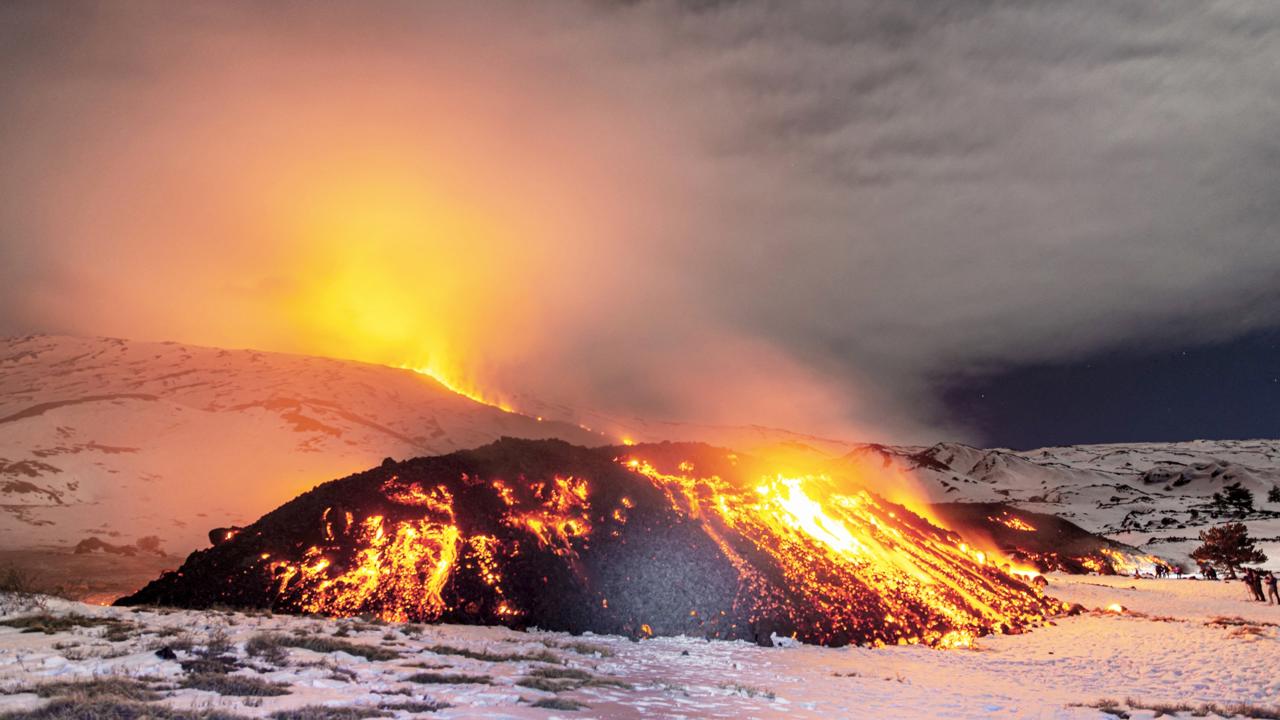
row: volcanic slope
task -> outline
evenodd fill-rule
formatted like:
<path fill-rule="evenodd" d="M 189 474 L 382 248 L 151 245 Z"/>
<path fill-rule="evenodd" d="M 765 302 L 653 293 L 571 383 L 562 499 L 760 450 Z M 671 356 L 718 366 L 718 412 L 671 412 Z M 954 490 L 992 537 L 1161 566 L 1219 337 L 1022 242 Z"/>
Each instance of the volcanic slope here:
<path fill-rule="evenodd" d="M 387 457 L 403 458 L 446 453 L 489 443 L 501 437 L 558 438 L 585 446 L 620 442 L 543 412 L 544 420 L 482 404 L 455 393 L 429 377 L 403 369 L 317 357 L 100 338 L 31 336 L 0 339 L 0 549 L 72 547 L 91 535 L 117 546 L 131 546 L 139 537 L 158 536 L 164 550 L 182 555 L 207 544 L 206 531 L 214 525 L 243 524 L 320 482 L 367 468 Z M 636 440 L 699 439 L 749 450 L 756 444 L 789 439 L 820 445 L 821 441 L 785 431 L 663 425 L 627 431 Z"/>
<path fill-rule="evenodd" d="M 918 643 L 949 646 L 968 644 L 976 635 L 1022 629 L 1061 608 L 1034 588 L 996 568 L 954 535 L 840 477 L 770 475 L 757 460 L 704 445 L 668 444 L 588 449 L 557 441 L 503 440 L 480 449 L 384 465 L 316 488 L 244 528 L 228 531 L 213 548 L 193 553 L 177 572 L 167 573 L 120 604 L 259 607 L 338 616 L 373 615 L 387 620 L 485 624 L 632 635 L 688 635 L 767 642 L 774 634 L 827 645 Z"/>

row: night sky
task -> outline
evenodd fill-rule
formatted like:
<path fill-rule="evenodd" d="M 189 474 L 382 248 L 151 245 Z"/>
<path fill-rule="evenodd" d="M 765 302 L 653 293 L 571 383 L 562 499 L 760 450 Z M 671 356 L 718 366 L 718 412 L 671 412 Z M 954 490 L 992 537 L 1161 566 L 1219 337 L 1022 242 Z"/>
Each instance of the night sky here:
<path fill-rule="evenodd" d="M 1068 444 L 1206 439 L 1280 438 L 1280 331 L 1259 332 L 1228 342 L 1144 352 L 1104 352 L 1070 364 L 1025 366 L 979 379 L 957 380 L 943 392 L 947 409 L 955 421 L 978 430 L 984 444 L 1021 449 Z"/>

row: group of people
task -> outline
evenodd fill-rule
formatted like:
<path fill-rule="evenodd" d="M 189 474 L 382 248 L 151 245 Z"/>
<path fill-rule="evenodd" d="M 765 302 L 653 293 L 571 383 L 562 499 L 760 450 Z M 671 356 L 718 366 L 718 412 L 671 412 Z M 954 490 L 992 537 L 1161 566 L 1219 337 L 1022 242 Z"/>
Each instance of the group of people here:
<path fill-rule="evenodd" d="M 1274 603 L 1280 606 L 1280 591 L 1278 591 L 1278 580 L 1276 574 L 1272 571 L 1257 570 L 1252 568 L 1244 568 L 1242 575 L 1243 581 L 1253 598 L 1260 602 Z M 1267 590 L 1264 595 L 1264 585 Z"/>

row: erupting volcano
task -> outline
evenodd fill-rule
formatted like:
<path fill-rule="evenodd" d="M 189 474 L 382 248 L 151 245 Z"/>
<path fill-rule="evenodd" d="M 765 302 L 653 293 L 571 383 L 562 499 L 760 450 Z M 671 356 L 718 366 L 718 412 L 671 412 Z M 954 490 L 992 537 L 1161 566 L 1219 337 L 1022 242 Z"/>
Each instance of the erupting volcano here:
<path fill-rule="evenodd" d="M 827 645 L 918 643 L 939 646 L 967 645 L 978 634 L 1015 632 L 1059 609 L 1057 603 L 999 568 L 955 535 L 841 477 L 764 473 L 761 461 L 703 445 L 669 444 L 585 449 L 557 441 L 504 440 L 476 450 L 385 464 L 372 470 L 319 486 L 244 528 L 217 532 L 213 548 L 193 553 L 180 570 L 168 573 L 118 604 L 162 603 L 199 607 L 217 604 L 339 616 L 372 615 L 388 620 L 489 624 L 639 636 L 679 634 L 766 642 L 774 634 Z"/>

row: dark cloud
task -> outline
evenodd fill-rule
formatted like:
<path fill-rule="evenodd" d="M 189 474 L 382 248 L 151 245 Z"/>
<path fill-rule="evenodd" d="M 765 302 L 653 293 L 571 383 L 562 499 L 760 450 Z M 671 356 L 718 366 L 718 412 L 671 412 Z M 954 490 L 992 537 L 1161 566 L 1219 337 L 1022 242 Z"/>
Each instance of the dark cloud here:
<path fill-rule="evenodd" d="M 0 148 L 0 234 L 0 331 L 44 330 L 159 335 L 309 349 L 287 340 L 287 325 L 203 335 L 123 291 L 138 263 L 179 274 L 196 258 L 245 252 L 269 230 L 252 226 L 232 241 L 220 215 L 185 239 L 186 251 L 157 251 L 142 217 L 180 190 L 216 195 L 235 172 L 120 172 L 141 153 L 179 153 L 176 164 L 220 163 L 259 151 L 258 125 L 300 134 L 336 112 L 324 99 L 296 91 L 331 84 L 333 104 L 358 107 L 371 98 L 407 137 L 431 135 L 433 112 L 476 113 L 478 129 L 450 144 L 498 145 L 553 175 L 568 166 L 585 177 L 578 204 L 608 204 L 607 218 L 536 240 L 574 279 L 559 278 L 530 325 L 557 342 L 506 356 L 489 350 L 502 378 L 543 394 L 617 411 L 756 421 L 916 440 L 965 431 L 940 425 L 931 389 L 936 379 L 1088 355 L 1109 348 L 1224 340 L 1280 324 L 1280 125 L 1280 6 L 1267 2 L 830 2 L 498 4 L 464 11 L 397 3 L 182 6 L 7 3 L 0 11 Z M 240 284 L 288 293 L 289 268 L 273 265 Z M 81 309 L 106 300 L 121 303 L 110 323 Z M 771 377 L 791 393 L 750 404 Z M 425 104 L 420 96 L 441 82 L 454 84 Z"/>

